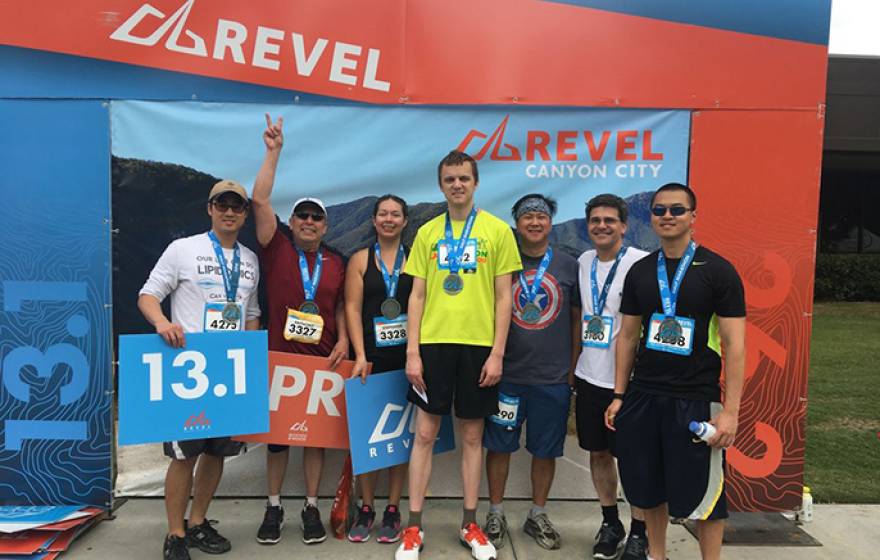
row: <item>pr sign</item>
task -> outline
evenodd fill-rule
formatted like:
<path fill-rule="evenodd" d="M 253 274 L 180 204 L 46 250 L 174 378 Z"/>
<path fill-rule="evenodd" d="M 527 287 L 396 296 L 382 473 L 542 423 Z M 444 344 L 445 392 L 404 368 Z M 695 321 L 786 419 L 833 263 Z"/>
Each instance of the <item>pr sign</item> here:
<path fill-rule="evenodd" d="M 269 395 L 270 426 L 268 432 L 235 438 L 242 441 L 296 446 L 346 449 L 349 447 L 346 420 L 346 403 L 343 395 L 344 381 L 350 377 L 354 362 L 343 360 L 335 371 L 329 369 L 329 358 L 280 352 L 268 352 L 270 390 Z"/>
<path fill-rule="evenodd" d="M 358 377 L 345 382 L 345 398 L 348 410 L 348 423 L 353 471 L 356 475 L 408 462 L 414 438 L 416 407 L 405 399 L 409 385 L 402 369 L 368 376 L 366 383 L 362 383 Z M 434 445 L 435 454 L 455 449 L 454 433 L 451 416 L 443 416 L 438 438 Z"/>
<path fill-rule="evenodd" d="M 228 436 L 266 431 L 268 427 L 267 336 L 265 331 L 237 331 L 233 332 L 191 333 L 186 334 L 186 347 L 178 349 L 169 347 L 159 335 L 124 335 L 119 337 L 119 444 L 132 444 Z"/>

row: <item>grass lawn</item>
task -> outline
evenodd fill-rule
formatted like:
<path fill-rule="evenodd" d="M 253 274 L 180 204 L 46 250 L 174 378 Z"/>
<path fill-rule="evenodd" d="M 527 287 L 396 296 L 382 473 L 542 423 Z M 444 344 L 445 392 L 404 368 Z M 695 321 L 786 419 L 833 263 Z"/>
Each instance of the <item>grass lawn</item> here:
<path fill-rule="evenodd" d="M 807 411 L 805 472 L 804 479 L 817 502 L 854 503 L 880 503 L 880 303 L 816 303 L 814 309 Z"/>

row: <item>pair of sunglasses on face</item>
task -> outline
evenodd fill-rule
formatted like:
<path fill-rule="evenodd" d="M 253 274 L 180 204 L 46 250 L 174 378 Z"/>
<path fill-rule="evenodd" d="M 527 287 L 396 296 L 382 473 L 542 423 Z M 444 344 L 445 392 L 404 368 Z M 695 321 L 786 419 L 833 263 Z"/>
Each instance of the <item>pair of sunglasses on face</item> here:
<path fill-rule="evenodd" d="M 651 210 L 652 214 L 657 217 L 661 217 L 665 216 L 668 211 L 673 217 L 678 217 L 682 216 L 691 209 L 684 206 L 672 206 L 654 205 Z"/>
<path fill-rule="evenodd" d="M 325 219 L 325 215 L 321 213 L 315 213 L 303 211 L 293 213 L 299 219 L 305 221 L 309 218 L 311 218 L 313 222 L 320 222 Z"/>
<path fill-rule="evenodd" d="M 230 203 L 223 201 L 213 201 L 212 203 L 213 207 L 221 213 L 224 213 L 231 209 L 235 214 L 240 214 L 246 211 L 249 205 L 238 202 L 236 203 Z"/>

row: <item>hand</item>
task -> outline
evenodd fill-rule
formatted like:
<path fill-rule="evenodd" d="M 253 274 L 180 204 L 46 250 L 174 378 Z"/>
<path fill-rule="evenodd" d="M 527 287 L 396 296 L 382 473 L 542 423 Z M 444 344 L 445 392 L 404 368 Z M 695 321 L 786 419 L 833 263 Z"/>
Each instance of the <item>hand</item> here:
<path fill-rule="evenodd" d="M 412 356 L 408 355 L 406 361 L 405 372 L 406 370 L 406 377 L 413 387 L 417 389 L 423 393 L 427 393 L 423 377 L 423 364 L 419 355 Z"/>
<path fill-rule="evenodd" d="M 181 326 L 175 323 L 171 323 L 166 320 L 156 324 L 156 331 L 164 340 L 168 345 L 174 348 L 182 348 L 185 344 L 185 339 L 184 332 Z"/>
<path fill-rule="evenodd" d="M 707 440 L 707 444 L 715 448 L 727 448 L 733 445 L 735 439 L 738 423 L 738 415 L 723 409 L 719 414 L 714 417 L 709 423 L 716 427 L 716 432 L 713 437 Z"/>
<path fill-rule="evenodd" d="M 622 405 L 622 400 L 618 399 L 613 399 L 607 408 L 605 412 L 605 425 L 608 429 L 612 431 L 616 431 L 616 427 L 614 425 L 616 417 Z"/>
<path fill-rule="evenodd" d="M 368 363 L 365 357 L 361 356 L 356 358 L 355 363 L 350 378 L 360 377 L 362 384 L 365 384 L 367 376 L 368 368 Z"/>
<path fill-rule="evenodd" d="M 283 126 L 283 117 L 278 117 L 277 121 L 273 124 L 271 118 L 267 112 L 265 115 L 267 127 L 263 134 L 263 139 L 268 151 L 280 151 L 283 145 L 283 134 L 282 130 Z"/>
<path fill-rule="evenodd" d="M 348 354 L 348 340 L 339 340 L 334 346 L 328 357 L 329 359 L 329 367 L 334 372 L 342 360 L 347 358 Z"/>
<path fill-rule="evenodd" d="M 479 387 L 484 388 L 494 386 L 501 380 L 502 372 L 502 367 L 503 361 L 501 356 L 490 354 L 481 369 Z"/>

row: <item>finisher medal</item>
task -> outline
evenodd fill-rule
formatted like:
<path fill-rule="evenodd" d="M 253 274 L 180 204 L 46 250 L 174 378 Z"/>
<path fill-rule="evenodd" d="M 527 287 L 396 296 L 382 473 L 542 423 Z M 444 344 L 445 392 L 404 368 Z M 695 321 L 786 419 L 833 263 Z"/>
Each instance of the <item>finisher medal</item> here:
<path fill-rule="evenodd" d="M 443 291 L 449 295 L 457 295 L 463 290 L 463 280 L 459 274 L 455 273 L 450 273 L 445 278 L 443 282 Z"/>
<path fill-rule="evenodd" d="M 604 332 L 604 321 L 599 315 L 595 315 L 589 320 L 587 328 L 588 333 L 597 335 Z"/>
<path fill-rule="evenodd" d="M 232 302 L 228 302 L 224 307 L 222 311 L 222 315 L 223 319 L 229 322 L 233 323 L 237 323 L 241 318 L 241 314 L 239 306 Z"/>
<path fill-rule="evenodd" d="M 394 298 L 389 297 L 382 302 L 380 306 L 380 310 L 384 318 L 391 320 L 395 319 L 401 315 L 401 305 L 399 301 Z"/>
<path fill-rule="evenodd" d="M 541 315 L 541 309 L 537 304 L 530 302 L 524 305 L 521 313 L 521 317 L 523 321 L 529 324 L 536 324 L 539 322 Z"/>
<path fill-rule="evenodd" d="M 666 317 L 661 323 L 659 329 L 659 335 L 662 341 L 676 341 L 683 333 L 682 328 L 678 321 L 672 317 Z"/>
<path fill-rule="evenodd" d="M 315 301 L 311 300 L 306 300 L 300 305 L 299 310 L 300 312 L 316 315 L 320 314 L 318 305 Z"/>

